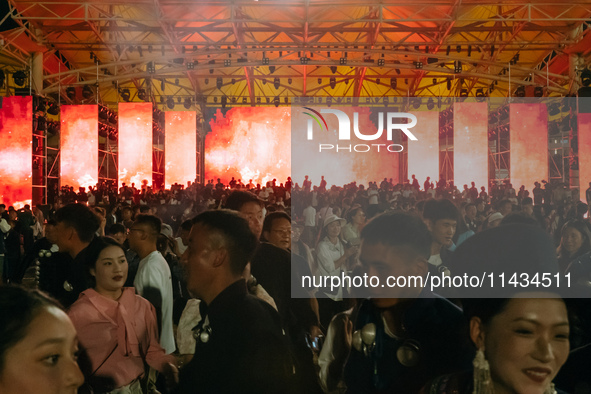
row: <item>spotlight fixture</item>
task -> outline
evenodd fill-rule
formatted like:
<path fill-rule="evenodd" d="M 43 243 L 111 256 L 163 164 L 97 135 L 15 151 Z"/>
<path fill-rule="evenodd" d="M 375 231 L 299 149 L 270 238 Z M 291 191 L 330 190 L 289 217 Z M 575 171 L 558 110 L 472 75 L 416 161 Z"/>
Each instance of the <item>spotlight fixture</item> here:
<path fill-rule="evenodd" d="M 486 96 L 484 92 L 483 88 L 478 88 L 476 91 L 475 95 L 476 97 L 476 101 L 481 102 L 485 100 Z"/>
<path fill-rule="evenodd" d="M 267 57 L 263 57 L 262 62 L 263 65 L 269 65 L 269 58 Z"/>
<path fill-rule="evenodd" d="M 307 57 L 301 57 L 300 59 L 300 63 L 304 65 L 308 64 L 309 60 L 309 58 Z"/>
<path fill-rule="evenodd" d="M 18 71 L 13 74 L 13 78 L 14 82 L 17 86 L 23 86 L 27 77 L 26 73 L 23 71 Z"/>
<path fill-rule="evenodd" d="M 280 79 L 278 78 L 274 78 L 274 85 L 275 89 L 279 89 L 280 87 Z"/>
<path fill-rule="evenodd" d="M 435 106 L 435 102 L 434 102 L 433 98 L 429 98 L 427 102 L 427 109 L 429 110 L 433 110 Z"/>
<path fill-rule="evenodd" d="M 217 77 L 216 80 L 216 85 L 217 89 L 221 89 L 223 85 L 223 79 L 221 77 Z"/>
<path fill-rule="evenodd" d="M 375 83 L 378 85 L 380 85 L 380 78 L 376 78 Z"/>
<path fill-rule="evenodd" d="M 247 98 L 245 97 L 243 97 L 242 102 L 243 104 L 247 104 Z"/>
<path fill-rule="evenodd" d="M 317 81 L 319 85 L 322 84 L 322 78 L 318 78 L 318 80 Z"/>
<path fill-rule="evenodd" d="M 147 65 L 147 72 L 150 74 L 154 74 L 156 71 L 155 67 L 155 63 L 153 62 L 149 62 Z"/>
<path fill-rule="evenodd" d="M 273 101 L 275 107 L 278 107 L 280 103 L 280 100 L 278 96 L 276 96 Z"/>
<path fill-rule="evenodd" d="M 276 69 L 276 66 L 269 66 L 269 70 L 272 75 L 275 71 Z"/>
<path fill-rule="evenodd" d="M 390 81 L 390 85 L 392 89 L 396 89 L 397 85 L 397 79 L 395 78 L 391 78 Z"/>
<path fill-rule="evenodd" d="M 160 86 L 162 91 L 166 90 L 165 89 L 165 80 L 163 79 L 162 78 Z"/>
<path fill-rule="evenodd" d="M 433 78 L 432 80 L 432 84 L 435 85 L 437 85 L 438 82 L 436 78 Z"/>
<path fill-rule="evenodd" d="M 422 102 L 420 98 L 416 97 L 414 98 L 412 98 L 411 103 L 414 109 L 419 109 L 421 105 Z"/>
<path fill-rule="evenodd" d="M 468 45 L 467 56 L 470 57 L 471 57 L 471 52 L 472 50 L 471 45 Z"/>
<path fill-rule="evenodd" d="M 449 45 L 448 45 L 446 49 L 446 56 L 449 56 L 451 48 Z"/>
<path fill-rule="evenodd" d="M 266 78 L 263 78 L 261 81 L 264 86 L 267 82 Z"/>
<path fill-rule="evenodd" d="M 446 84 L 447 90 L 451 90 L 452 84 L 452 82 L 450 78 L 448 78 Z"/>
<path fill-rule="evenodd" d="M 536 86 L 534 89 L 534 97 L 543 97 L 544 95 L 544 91 L 543 87 L 539 86 Z"/>
<path fill-rule="evenodd" d="M 53 101 L 49 103 L 49 105 L 47 109 L 47 113 L 55 116 L 59 114 L 60 110 L 58 104 L 55 102 Z"/>
<path fill-rule="evenodd" d="M 415 68 L 418 69 L 422 69 L 423 67 L 423 63 L 419 61 L 415 62 L 414 61 Z"/>
<path fill-rule="evenodd" d="M 225 59 L 224 62 L 224 66 L 226 67 L 230 67 L 231 65 L 231 60 L 229 59 Z"/>
<path fill-rule="evenodd" d="M 233 85 L 236 83 L 236 79 L 234 78 L 233 79 L 232 77 L 231 82 Z"/>
<path fill-rule="evenodd" d="M 339 63 L 341 65 L 346 65 L 347 63 L 347 58 L 343 57 L 341 57 Z"/>
<path fill-rule="evenodd" d="M 131 97 L 130 90 L 126 88 L 124 89 L 122 89 L 120 93 L 121 97 L 125 102 L 129 102 L 129 101 Z"/>
<path fill-rule="evenodd" d="M 461 45 L 457 45 L 456 47 L 456 51 L 457 53 L 461 53 L 462 47 L 461 49 Z"/>
<path fill-rule="evenodd" d="M 205 78 L 204 82 L 206 85 L 209 84 L 209 79 L 207 78 Z"/>
<path fill-rule="evenodd" d="M 455 61 L 454 62 L 454 73 L 458 74 L 462 72 L 462 62 L 457 60 Z"/>
<path fill-rule="evenodd" d="M 190 109 L 192 104 L 192 101 L 190 97 L 187 97 L 185 100 L 183 105 L 185 109 Z"/>
<path fill-rule="evenodd" d="M 330 69 L 333 75 L 334 74 L 335 74 L 337 70 L 337 66 L 331 66 Z"/>
<path fill-rule="evenodd" d="M 227 105 L 227 96 L 222 96 L 221 99 L 221 105 L 222 109 L 225 109 Z"/>
<path fill-rule="evenodd" d="M 86 85 L 83 88 L 82 92 L 82 96 L 86 99 L 88 99 L 92 97 L 93 96 L 93 92 L 90 86 Z"/>
<path fill-rule="evenodd" d="M 493 57 L 494 55 L 495 50 L 495 46 L 493 45 L 491 45 L 490 50 L 490 57 Z"/>
<path fill-rule="evenodd" d="M 468 89 L 464 88 L 460 90 L 460 94 L 459 96 L 463 98 L 468 97 Z"/>
<path fill-rule="evenodd" d="M 1 88 L 4 84 L 5 80 L 5 75 L 4 71 L 0 69 L 0 86 Z"/>
<path fill-rule="evenodd" d="M 66 95 L 70 100 L 74 100 L 76 97 L 76 89 L 73 87 L 68 87 L 66 90 Z"/>
<path fill-rule="evenodd" d="M 331 88 L 331 89 L 335 89 L 336 85 L 336 79 L 335 77 L 331 77 L 330 80 L 329 84 Z"/>
<path fill-rule="evenodd" d="M 292 78 L 288 78 L 288 84 L 291 85 L 293 81 Z"/>
<path fill-rule="evenodd" d="M 195 62 L 193 61 L 189 61 L 191 62 L 187 62 L 186 65 L 187 70 L 194 70 L 195 66 Z"/>
<path fill-rule="evenodd" d="M 140 100 L 145 101 L 147 96 L 146 94 L 146 90 L 144 89 L 138 89 L 138 91 L 137 95 Z"/>
<path fill-rule="evenodd" d="M 172 110 L 173 108 L 174 110 L 175 104 L 174 99 L 171 97 L 169 97 L 166 101 L 167 107 Z"/>
<path fill-rule="evenodd" d="M 257 97 L 256 102 L 258 103 L 256 104 L 261 104 L 261 97 Z"/>
<path fill-rule="evenodd" d="M 379 60 L 378 58 L 378 63 L 377 63 L 379 67 L 383 67 L 385 64 L 385 59 L 381 58 Z"/>

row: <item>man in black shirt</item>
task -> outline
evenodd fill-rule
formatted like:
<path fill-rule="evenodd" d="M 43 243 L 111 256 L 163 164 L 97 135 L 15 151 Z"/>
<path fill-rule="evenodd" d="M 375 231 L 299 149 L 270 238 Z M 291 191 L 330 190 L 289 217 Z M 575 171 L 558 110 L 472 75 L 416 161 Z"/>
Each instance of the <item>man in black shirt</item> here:
<path fill-rule="evenodd" d="M 187 287 L 190 293 L 203 301 L 200 305 L 201 321 L 194 331 L 194 335 L 197 340 L 193 359 L 180 372 L 179 393 L 278 393 L 291 392 L 293 366 L 287 340 L 281 326 L 279 315 L 269 304 L 249 294 L 242 274 L 256 247 L 256 239 L 249 227 L 247 221 L 234 212 L 222 210 L 205 212 L 194 218 L 187 251 L 182 258 L 187 270 Z"/>

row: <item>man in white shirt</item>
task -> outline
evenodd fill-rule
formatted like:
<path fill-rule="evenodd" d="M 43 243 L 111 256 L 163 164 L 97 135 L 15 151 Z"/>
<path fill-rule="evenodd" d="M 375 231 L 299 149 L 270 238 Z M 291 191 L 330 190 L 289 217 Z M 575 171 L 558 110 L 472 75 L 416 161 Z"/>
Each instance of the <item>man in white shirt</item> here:
<path fill-rule="evenodd" d="M 141 260 L 134 281 L 134 286 L 138 294 L 147 299 L 153 304 L 156 310 L 160 329 L 160 344 L 168 354 L 174 352 L 175 346 L 172 323 L 173 305 L 173 297 L 171 271 L 165 259 L 157 250 L 156 243 L 158 234 L 160 234 L 162 225 L 161 221 L 157 216 L 143 214 L 139 214 L 130 229 L 128 237 L 130 248 L 137 253 Z"/>
<path fill-rule="evenodd" d="M 310 199 L 308 199 L 306 208 L 303 210 L 304 222 L 304 230 L 302 234 L 301 238 L 309 247 L 313 248 L 315 247 L 314 243 L 316 232 L 316 209 L 313 207 Z"/>

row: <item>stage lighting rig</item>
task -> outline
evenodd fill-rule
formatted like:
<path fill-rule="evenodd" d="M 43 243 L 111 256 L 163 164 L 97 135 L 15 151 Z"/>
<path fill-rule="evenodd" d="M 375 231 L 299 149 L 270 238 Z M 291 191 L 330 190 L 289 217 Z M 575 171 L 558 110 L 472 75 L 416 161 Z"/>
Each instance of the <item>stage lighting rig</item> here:
<path fill-rule="evenodd" d="M 174 109 L 175 105 L 174 99 L 171 97 L 169 97 L 166 101 L 167 107 L 170 109 Z"/>
<path fill-rule="evenodd" d="M 68 87 L 66 90 L 66 95 L 70 100 L 74 100 L 76 97 L 76 89 L 73 87 Z"/>
<path fill-rule="evenodd" d="M 130 90 L 127 88 L 120 90 L 120 95 L 122 99 L 126 102 L 129 102 L 131 97 Z"/>
<path fill-rule="evenodd" d="M 18 71 L 13 74 L 13 78 L 14 82 L 17 86 L 24 86 L 27 76 L 24 71 Z"/>
<path fill-rule="evenodd" d="M 92 97 L 94 92 L 92 90 L 90 86 L 86 85 L 83 88 L 82 92 L 82 96 L 86 99 L 88 99 Z"/>

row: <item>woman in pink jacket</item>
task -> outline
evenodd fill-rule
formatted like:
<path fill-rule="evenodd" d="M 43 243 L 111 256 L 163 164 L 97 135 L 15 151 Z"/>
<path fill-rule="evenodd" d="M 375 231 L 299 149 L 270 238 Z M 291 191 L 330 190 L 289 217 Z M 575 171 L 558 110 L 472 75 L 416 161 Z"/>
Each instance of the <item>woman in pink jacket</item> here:
<path fill-rule="evenodd" d="M 83 353 L 80 360 L 80 364 L 88 385 L 96 392 L 141 393 L 147 366 L 164 373 L 172 371 L 168 363 L 175 363 L 174 357 L 166 354 L 159 342 L 155 308 L 145 299 L 135 294 L 135 288 L 123 287 L 127 277 L 128 265 L 123 248 L 113 240 L 101 238 L 94 241 L 89 247 L 88 259 L 90 275 L 95 279 L 95 286 L 82 292 L 79 298 L 71 307 L 68 314 L 76 328 Z"/>

